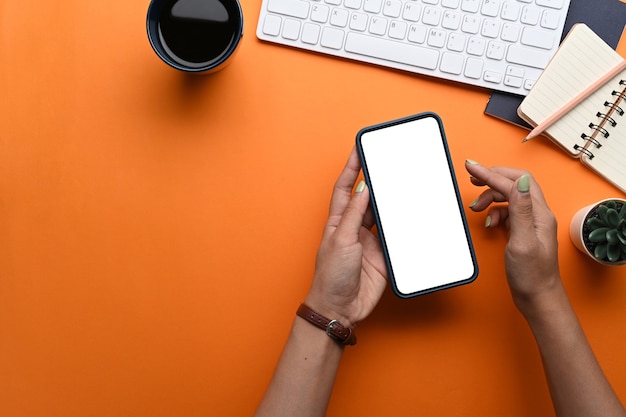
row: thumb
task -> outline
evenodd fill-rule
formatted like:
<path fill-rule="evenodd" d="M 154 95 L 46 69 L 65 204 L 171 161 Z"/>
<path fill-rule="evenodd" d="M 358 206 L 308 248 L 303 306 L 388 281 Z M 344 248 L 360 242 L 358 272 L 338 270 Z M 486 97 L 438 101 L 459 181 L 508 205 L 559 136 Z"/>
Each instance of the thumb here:
<path fill-rule="evenodd" d="M 363 218 L 368 206 L 369 200 L 369 191 L 364 181 L 361 181 L 357 186 L 354 194 L 345 209 L 337 229 L 341 233 L 345 233 L 357 236 L 363 223 Z"/>
<path fill-rule="evenodd" d="M 514 188 L 511 192 L 509 198 L 509 209 L 510 235 L 510 240 L 521 244 L 526 245 L 536 239 L 535 224 L 533 210 L 533 204 L 530 191 L 531 182 L 530 175 L 526 174 L 518 178 L 514 184 Z"/>

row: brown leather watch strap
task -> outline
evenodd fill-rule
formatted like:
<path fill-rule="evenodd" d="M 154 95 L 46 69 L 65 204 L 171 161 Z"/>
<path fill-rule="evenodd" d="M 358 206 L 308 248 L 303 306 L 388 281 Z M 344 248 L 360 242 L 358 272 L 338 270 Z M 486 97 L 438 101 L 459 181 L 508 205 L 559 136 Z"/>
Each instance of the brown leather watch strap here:
<path fill-rule="evenodd" d="M 356 336 L 351 328 L 345 327 L 338 321 L 329 319 L 316 312 L 304 304 L 301 304 L 297 311 L 297 315 L 319 328 L 323 330 L 334 340 L 343 345 L 356 345 Z"/>

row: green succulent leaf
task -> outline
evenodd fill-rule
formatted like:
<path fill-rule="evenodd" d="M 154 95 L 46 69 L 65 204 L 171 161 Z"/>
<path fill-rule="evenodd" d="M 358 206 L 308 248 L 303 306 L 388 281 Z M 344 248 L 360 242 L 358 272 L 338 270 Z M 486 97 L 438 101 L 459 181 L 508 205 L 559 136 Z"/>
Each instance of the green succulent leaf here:
<path fill-rule="evenodd" d="M 618 212 L 614 209 L 613 208 L 609 208 L 606 215 L 608 224 L 610 226 L 616 228 L 619 222 L 619 216 Z"/>
<path fill-rule="evenodd" d="M 613 200 L 609 200 L 611 201 L 607 201 L 604 205 L 608 208 L 612 209 L 616 209 L 616 202 Z"/>
<path fill-rule="evenodd" d="M 625 220 L 626 220 L 626 203 L 623 203 L 621 208 L 619 214 L 620 219 Z"/>
<path fill-rule="evenodd" d="M 609 246 L 605 243 L 603 243 L 597 245 L 594 250 L 594 255 L 596 258 L 601 260 L 605 258 L 607 254 L 607 246 Z"/>
<path fill-rule="evenodd" d="M 624 250 L 626 250 L 626 236 L 625 236 L 621 233 L 617 232 L 616 234 L 618 239 L 623 247 Z"/>
<path fill-rule="evenodd" d="M 586 223 L 589 228 L 593 230 L 601 227 L 605 227 L 606 226 L 599 218 L 593 217 L 591 218 L 589 218 Z"/>
<path fill-rule="evenodd" d="M 609 244 L 610 245 L 619 245 L 618 232 L 616 229 L 611 229 L 606 232 L 606 240 Z"/>
<path fill-rule="evenodd" d="M 588 236 L 590 241 L 595 243 L 604 242 L 606 241 L 607 237 L 607 232 L 612 229 L 606 227 L 602 227 L 592 231 Z"/>
<path fill-rule="evenodd" d="M 606 205 L 600 205 L 597 210 L 600 220 L 606 224 L 608 224 L 607 215 L 607 213 L 609 209 Z"/>
<path fill-rule="evenodd" d="M 613 245 L 609 244 L 607 248 L 607 258 L 610 262 L 614 262 L 619 260 L 621 251 L 619 245 Z"/>

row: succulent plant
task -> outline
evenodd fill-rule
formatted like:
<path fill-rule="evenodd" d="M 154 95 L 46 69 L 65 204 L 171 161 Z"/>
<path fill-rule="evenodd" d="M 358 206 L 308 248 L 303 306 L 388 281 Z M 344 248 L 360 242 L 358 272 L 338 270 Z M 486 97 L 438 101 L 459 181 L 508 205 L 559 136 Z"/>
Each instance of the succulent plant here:
<path fill-rule="evenodd" d="M 593 210 L 586 221 L 583 232 L 586 237 L 585 244 L 597 259 L 612 262 L 617 262 L 621 260 L 626 260 L 626 203 L 619 201 L 610 200 L 599 205 Z"/>

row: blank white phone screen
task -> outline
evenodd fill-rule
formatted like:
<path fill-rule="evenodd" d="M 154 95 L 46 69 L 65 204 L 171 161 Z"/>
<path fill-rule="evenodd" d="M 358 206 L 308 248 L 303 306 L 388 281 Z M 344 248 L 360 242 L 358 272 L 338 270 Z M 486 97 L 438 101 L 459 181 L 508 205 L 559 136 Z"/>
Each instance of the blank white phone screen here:
<path fill-rule="evenodd" d="M 365 167 L 369 178 L 390 265 L 397 290 L 402 294 L 407 295 L 474 278 L 476 269 L 454 183 L 438 121 L 433 117 L 429 116 L 362 133 L 360 139 Z"/>

